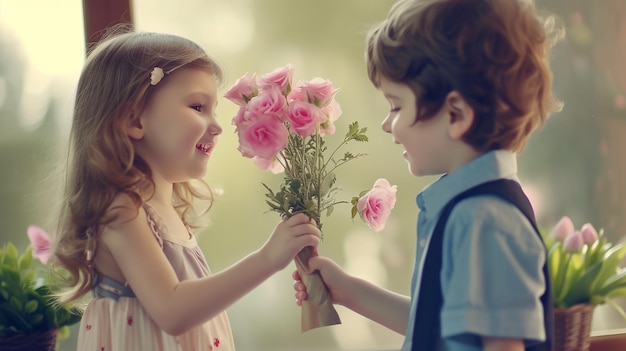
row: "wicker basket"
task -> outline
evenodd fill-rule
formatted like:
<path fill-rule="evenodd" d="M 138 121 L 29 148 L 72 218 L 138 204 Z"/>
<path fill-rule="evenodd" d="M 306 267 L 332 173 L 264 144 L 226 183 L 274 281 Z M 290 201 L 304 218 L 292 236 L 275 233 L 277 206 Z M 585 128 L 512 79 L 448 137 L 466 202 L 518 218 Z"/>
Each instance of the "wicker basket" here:
<path fill-rule="evenodd" d="M 0 339 L 0 351 L 55 351 L 56 347 L 57 329 L 55 329 L 42 332 L 36 332 L 28 334 L 19 334 L 8 338 Z"/>
<path fill-rule="evenodd" d="M 594 310 L 594 306 L 590 304 L 578 304 L 568 308 L 554 308 L 554 351 L 588 351 L 590 346 L 590 341 L 591 323 Z"/>

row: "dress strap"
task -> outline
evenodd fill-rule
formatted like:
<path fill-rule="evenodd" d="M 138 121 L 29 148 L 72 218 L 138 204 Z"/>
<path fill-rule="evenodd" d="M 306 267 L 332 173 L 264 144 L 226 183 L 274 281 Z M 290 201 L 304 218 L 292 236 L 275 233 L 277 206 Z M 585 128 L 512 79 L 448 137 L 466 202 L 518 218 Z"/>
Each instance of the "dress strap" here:
<path fill-rule="evenodd" d="M 117 301 L 121 297 L 135 297 L 134 293 L 130 287 L 105 276 L 99 274 L 95 274 L 95 282 L 93 291 L 96 297 L 105 298 L 111 298 Z"/>
<path fill-rule="evenodd" d="M 143 208 L 147 215 L 148 224 L 161 248 L 163 247 L 163 227 L 162 222 L 160 217 L 156 211 L 152 206 L 145 202 L 143 204 Z"/>

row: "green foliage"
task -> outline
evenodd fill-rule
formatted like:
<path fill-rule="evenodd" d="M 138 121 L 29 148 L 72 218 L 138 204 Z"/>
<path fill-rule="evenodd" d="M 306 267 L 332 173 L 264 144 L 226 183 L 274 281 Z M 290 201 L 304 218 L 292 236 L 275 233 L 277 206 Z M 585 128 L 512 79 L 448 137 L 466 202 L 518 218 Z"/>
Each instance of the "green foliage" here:
<path fill-rule="evenodd" d="M 359 126 L 358 122 L 354 122 L 349 125 L 348 131 L 341 142 L 332 151 L 330 155 L 326 156 L 327 150 L 326 142 L 319 132 L 305 138 L 290 133 L 287 147 L 282 151 L 281 155 L 284 160 L 285 176 L 279 191 L 275 192 L 265 184 L 262 185 L 267 189 L 266 202 L 272 211 L 276 211 L 283 216 L 291 216 L 298 213 L 305 213 L 316 221 L 321 229 L 321 213 L 331 214 L 335 205 L 349 202 L 335 200 L 335 196 L 339 188 L 335 185 L 336 179 L 335 170 L 346 163 L 365 155 L 361 153 L 355 154 L 346 151 L 341 159 L 335 156 L 343 146 L 352 141 L 367 142 L 368 138 L 366 134 L 367 128 Z"/>
<path fill-rule="evenodd" d="M 23 254 L 19 255 L 17 248 L 10 242 L 0 249 L 0 339 L 10 337 L 17 334 L 25 334 L 53 329 L 57 329 L 77 323 L 81 317 L 80 310 L 66 306 L 61 306 L 57 303 L 49 286 L 44 284 L 45 278 L 37 278 L 37 271 L 45 269 L 40 263 L 38 267 L 33 267 L 37 260 L 33 260 L 32 249 L 30 245 Z"/>

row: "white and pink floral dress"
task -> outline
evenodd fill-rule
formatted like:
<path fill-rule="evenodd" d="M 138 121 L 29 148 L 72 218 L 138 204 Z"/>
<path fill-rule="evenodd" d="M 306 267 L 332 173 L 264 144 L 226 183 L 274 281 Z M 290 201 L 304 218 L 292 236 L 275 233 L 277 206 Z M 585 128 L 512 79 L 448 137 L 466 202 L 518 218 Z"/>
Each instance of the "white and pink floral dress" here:
<path fill-rule="evenodd" d="M 78 351 L 115 351 L 138 350 L 163 351 L 198 351 L 202 350 L 227 351 L 235 350 L 229 319 L 224 311 L 209 321 L 179 336 L 172 336 L 163 331 L 150 317 L 128 286 L 99 275 L 94 290 L 95 297 L 90 301 L 81 320 L 77 347 Z M 162 223 L 156 211 L 146 204 L 144 208 L 148 216 L 149 223 L 158 241 L 180 280 L 193 279 L 207 276 L 211 274 L 203 254 L 197 244 L 196 238 L 192 234 L 189 239 L 181 239 L 168 234 L 167 229 Z"/>

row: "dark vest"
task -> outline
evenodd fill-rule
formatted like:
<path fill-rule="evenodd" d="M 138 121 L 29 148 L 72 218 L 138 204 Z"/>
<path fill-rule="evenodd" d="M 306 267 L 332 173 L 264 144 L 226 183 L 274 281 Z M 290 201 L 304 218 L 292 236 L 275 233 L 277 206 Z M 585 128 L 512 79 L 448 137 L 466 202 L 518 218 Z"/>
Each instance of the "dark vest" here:
<path fill-rule="evenodd" d="M 441 326 L 440 315 L 443 304 L 443 298 L 440 281 L 440 277 L 442 262 L 442 250 L 445 225 L 452 210 L 456 204 L 468 197 L 482 195 L 493 195 L 501 198 L 516 206 L 528 219 L 533 226 L 537 234 L 541 237 L 537 227 L 532 206 L 518 183 L 507 179 L 499 179 L 478 185 L 458 195 L 448 202 L 443 209 L 433 232 L 427 251 L 422 273 L 417 305 L 417 313 L 414 328 L 412 350 L 423 351 L 429 351 L 436 350 L 437 341 L 441 338 Z M 543 305 L 546 336 L 546 341 L 526 348 L 526 350 L 539 351 L 552 351 L 553 329 L 553 302 L 551 296 L 547 260 L 543 267 L 543 274 L 547 285 L 544 294 L 540 297 Z"/>

